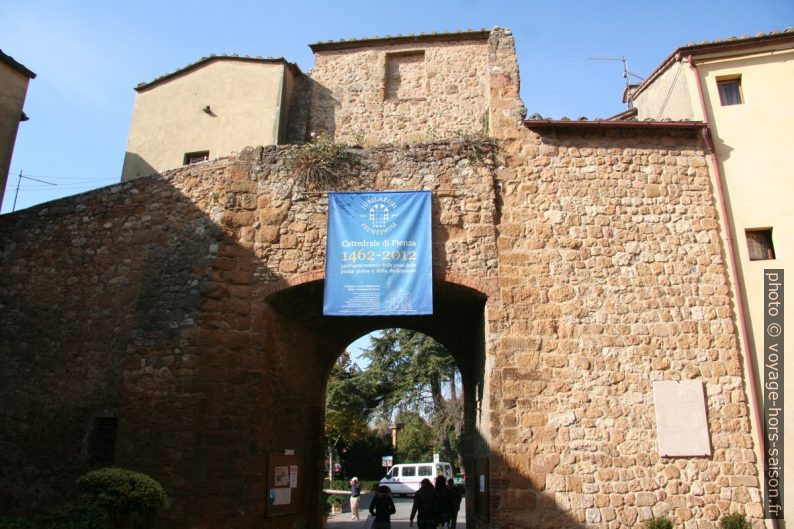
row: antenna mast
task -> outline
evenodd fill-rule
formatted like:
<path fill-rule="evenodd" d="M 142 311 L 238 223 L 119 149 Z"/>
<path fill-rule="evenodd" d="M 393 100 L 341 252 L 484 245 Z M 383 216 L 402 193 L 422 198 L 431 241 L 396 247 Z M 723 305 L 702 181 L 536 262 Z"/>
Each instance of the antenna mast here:
<path fill-rule="evenodd" d="M 620 61 L 623 66 L 623 76 L 625 80 L 626 88 L 628 99 L 627 104 L 628 108 L 632 108 L 633 104 L 629 87 L 631 86 L 630 77 L 635 77 L 640 81 L 644 81 L 644 78 L 640 77 L 629 70 L 627 60 L 624 56 L 619 57 L 588 57 L 588 60 L 607 61 Z"/>
<path fill-rule="evenodd" d="M 46 184 L 53 186 L 57 186 L 57 184 L 49 182 L 35 178 L 23 175 L 21 169 L 18 175 L 18 182 L 15 194 L 14 203 L 13 202 L 12 212 L 16 211 L 15 210 L 21 182 L 21 179 L 25 178 L 25 179 L 34 181 Z"/>

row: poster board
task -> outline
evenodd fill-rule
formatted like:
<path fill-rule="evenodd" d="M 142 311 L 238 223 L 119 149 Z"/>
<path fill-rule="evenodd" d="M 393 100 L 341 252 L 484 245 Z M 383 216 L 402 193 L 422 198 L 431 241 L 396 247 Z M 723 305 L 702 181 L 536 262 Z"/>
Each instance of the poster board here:
<path fill-rule="evenodd" d="M 305 511 L 305 495 L 306 472 L 305 456 L 298 455 L 270 454 L 268 458 L 266 502 L 266 517 L 271 517 L 302 512 Z"/>
<path fill-rule="evenodd" d="M 331 192 L 328 196 L 328 227 L 323 305 L 323 315 L 330 316 L 424 315 L 433 313 L 431 192 L 427 191 L 386 191 L 382 192 Z"/>
<path fill-rule="evenodd" d="M 490 521 L 490 494 L 489 471 L 489 458 L 479 458 L 475 460 L 475 481 L 474 485 L 475 493 L 475 514 L 481 519 L 485 521 Z"/>

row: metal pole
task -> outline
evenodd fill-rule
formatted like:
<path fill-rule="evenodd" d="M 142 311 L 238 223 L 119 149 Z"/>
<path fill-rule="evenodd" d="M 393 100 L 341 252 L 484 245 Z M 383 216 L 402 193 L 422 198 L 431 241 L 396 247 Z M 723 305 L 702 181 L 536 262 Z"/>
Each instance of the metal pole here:
<path fill-rule="evenodd" d="M 13 202 L 12 212 L 14 212 L 17 201 L 22 175 L 22 170 L 20 170 L 18 177 L 18 184 L 15 193 L 14 204 Z"/>

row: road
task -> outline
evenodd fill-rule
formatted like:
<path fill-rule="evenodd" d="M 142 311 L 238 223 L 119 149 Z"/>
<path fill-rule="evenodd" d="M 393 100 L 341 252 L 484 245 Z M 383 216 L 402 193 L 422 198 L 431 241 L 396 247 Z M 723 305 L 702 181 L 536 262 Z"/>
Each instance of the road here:
<path fill-rule="evenodd" d="M 340 514 L 329 515 L 328 520 L 328 528 L 349 529 L 364 529 L 370 502 L 373 496 L 370 494 L 362 494 L 360 505 L 360 514 L 361 519 L 357 521 L 351 519 L 348 499 L 345 497 L 344 506 L 344 511 Z M 409 529 L 409 518 L 413 499 L 409 497 L 405 498 L 395 497 L 394 500 L 396 509 L 396 513 L 391 517 L 391 525 L 392 529 Z M 466 529 L 465 516 L 465 498 L 461 504 L 460 511 L 458 515 L 457 529 Z M 414 522 L 414 529 L 416 529 L 416 522 Z"/>

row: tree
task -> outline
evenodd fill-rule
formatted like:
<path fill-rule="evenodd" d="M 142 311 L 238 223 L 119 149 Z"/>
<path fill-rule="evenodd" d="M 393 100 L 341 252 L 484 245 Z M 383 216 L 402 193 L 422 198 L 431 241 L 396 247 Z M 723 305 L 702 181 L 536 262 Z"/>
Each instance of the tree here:
<path fill-rule="evenodd" d="M 333 452 L 342 453 L 355 442 L 366 437 L 369 432 L 368 420 L 375 403 L 358 366 L 351 359 L 349 352 L 344 352 L 337 360 L 329 376 L 326 393 L 325 435 L 328 443 L 329 465 L 329 478 L 333 480 Z"/>
<path fill-rule="evenodd" d="M 428 461 L 432 460 L 433 448 L 433 443 L 435 435 L 434 431 L 417 412 L 403 411 L 397 418 L 397 422 L 401 425 L 398 435 L 397 448 L 396 453 L 400 461 Z"/>
<path fill-rule="evenodd" d="M 390 419 L 405 410 L 419 410 L 430 416 L 432 429 L 435 433 L 434 444 L 445 460 L 460 463 L 459 451 L 462 428 L 462 404 L 457 387 L 458 382 L 456 365 L 451 355 L 443 346 L 427 335 L 406 329 L 387 329 L 372 338 L 372 346 L 364 353 L 370 364 L 362 377 L 370 379 L 369 386 L 377 388 L 377 413 L 383 418 Z M 444 384 L 448 385 L 448 398 L 444 396 Z"/>

